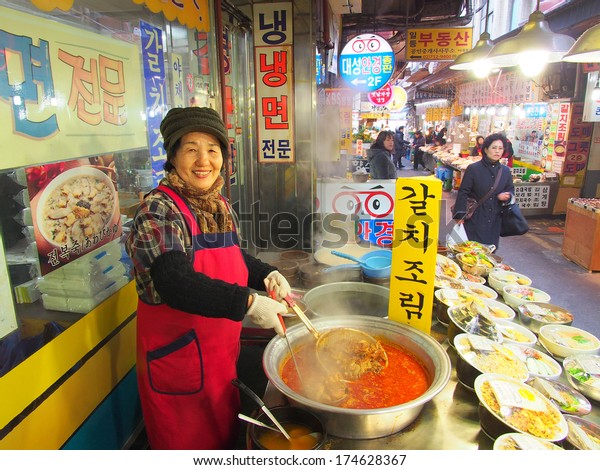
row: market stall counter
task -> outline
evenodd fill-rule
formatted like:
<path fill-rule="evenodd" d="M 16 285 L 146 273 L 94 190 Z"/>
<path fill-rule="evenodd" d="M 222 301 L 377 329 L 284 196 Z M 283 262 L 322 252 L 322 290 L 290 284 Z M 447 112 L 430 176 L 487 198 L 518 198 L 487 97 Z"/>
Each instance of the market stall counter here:
<path fill-rule="evenodd" d="M 426 404 L 414 421 L 399 432 L 383 437 L 371 439 L 355 439 L 343 438 L 328 434 L 322 449 L 341 450 L 379 450 L 400 449 L 423 450 L 492 450 L 495 442 L 482 428 L 480 422 L 480 406 L 477 394 L 458 380 L 456 367 L 459 357 L 453 345 L 450 346 L 447 336 L 447 327 L 438 321 L 434 321 L 430 335 L 445 348 L 453 367 L 449 381 L 442 391 Z M 268 407 L 290 405 L 288 397 L 282 394 L 273 384 L 268 382 L 263 398 Z M 600 425 L 600 404 L 593 401 L 592 411 L 583 417 L 590 422 Z M 558 384 L 569 385 L 564 370 L 558 379 Z M 567 447 L 567 440 L 556 443 Z M 510 324 L 520 325 L 520 321 L 516 320 Z M 543 346 L 535 345 L 541 353 Z M 250 445 L 249 436 L 247 436 L 248 445 Z"/>

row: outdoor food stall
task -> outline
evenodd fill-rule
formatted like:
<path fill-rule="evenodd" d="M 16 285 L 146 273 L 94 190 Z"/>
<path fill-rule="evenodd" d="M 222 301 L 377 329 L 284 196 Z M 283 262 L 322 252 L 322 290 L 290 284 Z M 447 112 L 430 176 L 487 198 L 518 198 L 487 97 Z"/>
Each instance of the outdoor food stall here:
<path fill-rule="evenodd" d="M 315 339 L 297 318 L 287 317 L 289 348 L 283 337 L 270 340 L 263 357 L 263 365 L 269 381 L 263 398 L 268 407 L 291 406 L 307 410 L 319 418 L 325 432 L 318 449 L 457 449 L 461 450 L 520 449 L 600 449 L 600 339 L 576 327 L 577 315 L 551 303 L 551 295 L 533 287 L 535 280 L 522 273 L 516 273 L 487 247 L 473 242 L 448 246 L 447 256 L 437 254 L 434 311 L 440 318 L 435 318 L 429 335 L 376 314 L 363 304 L 348 315 L 323 311 L 315 316 L 308 301 L 305 312 L 319 333 L 334 328 L 354 328 L 365 331 L 379 341 L 387 353 L 388 365 L 378 372 L 370 371 L 344 385 L 339 400 L 319 396 L 312 385 L 304 388 L 315 365 L 307 358 Z M 394 396 L 386 403 L 376 396 L 366 398 L 363 390 L 397 390 L 402 379 L 392 365 L 404 353 L 412 360 L 407 368 L 426 381 L 425 389 L 413 390 L 414 396 Z M 294 294 L 299 300 L 309 298 L 312 290 L 296 289 Z M 472 282 L 475 277 L 464 270 L 481 266 L 478 277 L 484 282 Z M 330 295 L 347 283 L 330 283 Z M 528 397 L 525 403 L 514 403 L 516 396 Z M 501 407 L 512 411 L 507 415 L 499 412 Z M 247 442 L 252 449 L 249 426 Z"/>

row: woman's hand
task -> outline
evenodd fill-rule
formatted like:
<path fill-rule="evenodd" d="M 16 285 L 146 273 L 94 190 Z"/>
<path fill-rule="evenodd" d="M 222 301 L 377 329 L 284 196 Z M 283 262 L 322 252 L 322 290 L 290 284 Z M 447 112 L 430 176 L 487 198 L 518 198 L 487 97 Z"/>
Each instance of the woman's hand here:
<path fill-rule="evenodd" d="M 510 192 L 501 192 L 503 193 L 499 193 L 497 197 L 500 201 L 504 202 L 511 199 L 511 195 L 512 196 Z"/>

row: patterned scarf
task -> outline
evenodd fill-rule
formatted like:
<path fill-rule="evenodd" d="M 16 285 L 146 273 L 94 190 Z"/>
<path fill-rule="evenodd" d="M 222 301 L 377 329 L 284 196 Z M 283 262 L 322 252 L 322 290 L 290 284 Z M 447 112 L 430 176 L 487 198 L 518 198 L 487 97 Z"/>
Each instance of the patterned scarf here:
<path fill-rule="evenodd" d="M 173 170 L 168 173 L 161 183 L 177 191 L 187 202 L 197 217 L 200 229 L 204 233 L 220 233 L 232 231 L 232 217 L 225 202 L 221 197 L 220 192 L 224 184 L 224 178 L 220 175 L 209 190 L 197 190 L 191 187 Z"/>

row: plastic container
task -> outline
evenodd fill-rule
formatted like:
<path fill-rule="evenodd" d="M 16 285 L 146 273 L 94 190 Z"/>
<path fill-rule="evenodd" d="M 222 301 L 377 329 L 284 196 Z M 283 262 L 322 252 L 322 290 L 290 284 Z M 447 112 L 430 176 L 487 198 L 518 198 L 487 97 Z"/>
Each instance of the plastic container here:
<path fill-rule="evenodd" d="M 61 276 L 52 276 L 53 272 L 43 277 L 38 278 L 38 289 L 44 294 L 59 296 L 82 298 L 96 295 L 118 279 L 126 274 L 126 268 L 122 263 L 118 262 L 109 266 L 102 271 L 83 273 L 79 276 L 66 278 Z"/>
<path fill-rule="evenodd" d="M 55 310 L 86 314 L 111 295 L 126 285 L 129 281 L 128 277 L 122 276 L 110 284 L 104 289 L 95 295 L 86 297 L 76 297 L 60 296 L 45 294 L 42 295 L 42 302 L 45 308 L 49 310 Z"/>

